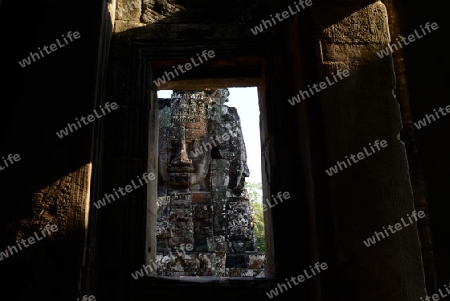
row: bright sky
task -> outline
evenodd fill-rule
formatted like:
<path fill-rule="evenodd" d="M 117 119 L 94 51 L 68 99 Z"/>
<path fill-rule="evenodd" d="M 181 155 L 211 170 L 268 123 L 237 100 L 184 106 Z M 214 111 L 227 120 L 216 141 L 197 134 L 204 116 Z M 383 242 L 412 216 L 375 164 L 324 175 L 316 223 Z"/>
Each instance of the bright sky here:
<path fill-rule="evenodd" d="M 250 177 L 245 179 L 249 182 L 262 182 L 261 177 L 261 152 L 259 118 L 259 108 L 257 91 L 257 87 L 252 87 L 248 88 L 229 88 L 230 95 L 229 96 L 229 102 L 225 103 L 230 107 L 236 107 L 241 120 L 241 124 L 247 153 L 247 162 L 250 172 Z M 158 98 L 171 98 L 172 90 L 162 90 L 158 92 Z"/>

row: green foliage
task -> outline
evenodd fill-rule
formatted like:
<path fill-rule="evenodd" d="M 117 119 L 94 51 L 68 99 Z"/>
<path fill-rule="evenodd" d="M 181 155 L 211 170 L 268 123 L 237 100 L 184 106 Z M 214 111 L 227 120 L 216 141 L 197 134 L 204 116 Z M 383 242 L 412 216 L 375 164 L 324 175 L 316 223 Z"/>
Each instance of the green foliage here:
<path fill-rule="evenodd" d="M 253 210 L 254 226 L 253 231 L 257 241 L 257 250 L 261 252 L 265 252 L 265 241 L 264 222 L 264 218 L 262 202 L 262 183 L 250 182 L 245 182 L 245 186 L 244 186 L 247 190 L 251 203 Z"/>
<path fill-rule="evenodd" d="M 246 188 L 250 198 L 250 200 L 253 202 L 251 203 L 258 202 L 262 203 L 262 183 L 252 182 L 247 182 L 246 180 L 244 187 L 245 188 Z"/>

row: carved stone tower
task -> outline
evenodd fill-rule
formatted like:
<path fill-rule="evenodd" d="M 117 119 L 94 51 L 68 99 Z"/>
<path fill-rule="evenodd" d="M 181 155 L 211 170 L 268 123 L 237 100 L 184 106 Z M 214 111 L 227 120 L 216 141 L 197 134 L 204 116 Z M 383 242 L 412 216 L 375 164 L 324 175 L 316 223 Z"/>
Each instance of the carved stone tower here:
<path fill-rule="evenodd" d="M 246 151 L 238 115 L 236 109 L 225 105 L 229 93 L 227 89 L 198 91 L 174 91 L 170 99 L 159 99 L 160 113 L 158 203 L 157 238 L 157 250 L 158 274 L 169 276 L 231 276 L 242 277 L 249 276 L 264 277 L 264 254 L 256 252 L 256 241 L 253 235 L 253 218 L 251 204 L 244 186 L 245 179 L 249 174 L 246 159 Z M 175 255 L 171 251 L 178 251 Z"/>

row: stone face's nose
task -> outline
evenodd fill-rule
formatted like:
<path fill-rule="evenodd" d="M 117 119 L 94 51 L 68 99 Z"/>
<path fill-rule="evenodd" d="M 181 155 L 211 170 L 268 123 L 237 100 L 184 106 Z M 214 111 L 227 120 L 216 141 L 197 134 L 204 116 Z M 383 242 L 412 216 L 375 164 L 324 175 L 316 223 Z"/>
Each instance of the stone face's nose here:
<path fill-rule="evenodd" d="M 189 159 L 186 149 L 186 144 L 184 139 L 183 138 L 178 148 L 177 149 L 176 154 L 173 161 L 171 163 L 172 166 L 188 166 L 192 165 L 192 161 L 193 160 Z"/>

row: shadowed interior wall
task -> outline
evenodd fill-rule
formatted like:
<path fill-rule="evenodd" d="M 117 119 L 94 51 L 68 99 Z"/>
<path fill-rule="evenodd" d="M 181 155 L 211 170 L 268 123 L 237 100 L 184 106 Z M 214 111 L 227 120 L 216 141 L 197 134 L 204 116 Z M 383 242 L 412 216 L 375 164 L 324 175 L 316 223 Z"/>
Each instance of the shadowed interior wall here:
<path fill-rule="evenodd" d="M 446 30 L 445 23 L 445 11 L 440 3 L 428 3 L 424 5 L 411 5 L 403 1 L 385 1 L 389 11 L 390 24 L 392 28 L 392 37 L 407 36 L 418 30 L 428 22 L 436 22 L 440 28 L 413 42 L 394 53 L 395 64 L 398 81 L 398 88 L 397 95 L 401 106 L 404 129 L 402 136 L 406 144 L 417 208 L 424 208 L 427 213 L 427 219 L 422 222 L 422 231 L 420 231 L 427 283 L 428 292 L 429 296 L 450 282 L 448 271 L 449 267 L 448 253 L 450 246 L 448 242 L 449 229 L 446 214 L 449 210 L 448 202 L 442 200 L 449 199 L 449 192 L 444 183 L 450 183 L 448 168 L 450 161 L 450 157 L 446 155 L 450 150 L 450 142 L 446 139 L 441 139 L 441 135 L 450 127 L 450 120 L 444 117 L 418 130 L 414 124 L 423 119 L 426 114 L 434 114 L 434 109 L 445 108 L 448 104 L 445 96 L 445 86 L 444 77 L 438 75 L 435 68 L 440 65 L 445 50 L 442 46 L 442 33 Z"/>
<path fill-rule="evenodd" d="M 56 224 L 59 230 L 54 235 L 36 243 L 2 261 L 1 272 L 2 286 L 6 295 L 10 290 L 18 301 L 33 298 L 43 298 L 47 300 L 65 300 L 80 297 L 82 265 L 83 267 L 93 164 L 93 123 L 82 127 L 65 137 L 60 138 L 55 134 L 77 118 L 91 114 L 97 104 L 98 84 L 101 67 L 98 60 L 100 44 L 99 34 L 104 24 L 100 1 L 95 4 L 83 0 L 75 7 L 67 1 L 44 1 L 29 3 L 18 1 L 3 1 L 0 12 L 1 31 L 9 46 L 2 52 L 1 71 L 7 74 L 2 84 L 1 137 L 0 147 L 2 155 L 16 153 L 21 156 L 21 160 L 0 174 L 4 205 L 0 213 L 0 250 L 20 239 L 27 239 L 46 224 Z M 32 52 L 36 53 L 70 31 L 80 33 L 80 38 L 22 68 L 18 63 Z"/>

